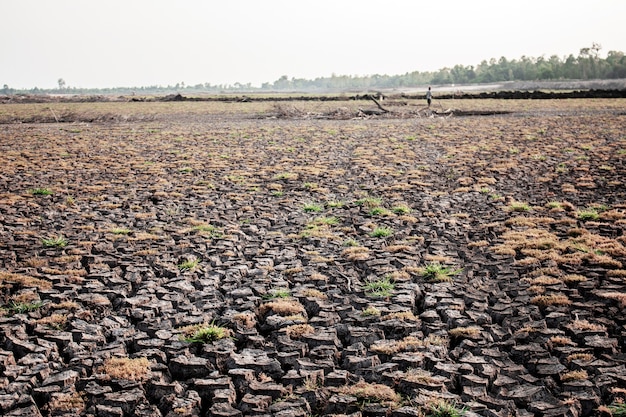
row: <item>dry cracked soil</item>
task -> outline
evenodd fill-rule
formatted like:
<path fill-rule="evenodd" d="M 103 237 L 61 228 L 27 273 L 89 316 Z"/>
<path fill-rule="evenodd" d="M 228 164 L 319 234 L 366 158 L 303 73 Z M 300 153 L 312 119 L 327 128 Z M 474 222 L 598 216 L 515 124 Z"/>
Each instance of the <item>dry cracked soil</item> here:
<path fill-rule="evenodd" d="M 427 117 L 418 112 L 401 117 L 352 117 L 336 120 L 306 117 L 314 112 L 297 112 L 286 118 L 272 116 L 270 109 L 237 111 L 250 104 L 219 104 L 232 110 L 210 112 L 205 103 L 134 103 L 131 117 L 126 103 L 105 108 L 122 116 L 94 122 L 57 122 L 65 110 L 50 104 L 37 108 L 3 105 L 3 113 L 15 113 L 0 129 L 0 413 L 5 416 L 328 416 L 560 416 L 623 415 L 626 386 L 626 185 L 626 118 L 623 99 L 488 103 L 495 110 L 516 106 L 508 115 Z M 54 116 L 48 123 L 18 123 L 26 110 Z M 74 115 L 97 108 L 97 103 L 71 108 Z"/>

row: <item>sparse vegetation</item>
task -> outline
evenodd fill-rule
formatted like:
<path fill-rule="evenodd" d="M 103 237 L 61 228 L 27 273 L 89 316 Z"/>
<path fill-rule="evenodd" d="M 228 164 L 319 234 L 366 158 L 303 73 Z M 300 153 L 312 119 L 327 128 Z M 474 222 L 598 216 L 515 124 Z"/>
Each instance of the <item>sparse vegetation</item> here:
<path fill-rule="evenodd" d="M 426 417 L 460 417 L 464 416 L 467 410 L 465 407 L 459 408 L 456 403 L 445 400 L 440 399 L 435 401 L 429 405 L 428 410 L 426 413 Z"/>
<path fill-rule="evenodd" d="M 178 268 L 181 272 L 192 271 L 199 265 L 200 261 L 199 259 L 195 258 L 189 258 L 191 259 L 186 259 L 177 265 Z"/>
<path fill-rule="evenodd" d="M 232 332 L 227 328 L 213 324 L 205 324 L 207 323 L 185 327 L 180 329 L 181 333 L 181 340 L 190 343 L 199 343 L 203 344 L 207 343 L 211 343 L 218 340 L 231 337 Z"/>
<path fill-rule="evenodd" d="M 31 194 L 37 196 L 45 196 L 52 195 L 53 193 L 50 189 L 46 188 L 36 188 L 31 190 Z"/>
<path fill-rule="evenodd" d="M 452 281 L 452 277 L 462 272 L 461 268 L 456 268 L 441 265 L 439 262 L 433 262 L 420 269 L 419 274 L 428 280 L 436 282 L 448 282 Z"/>
<path fill-rule="evenodd" d="M 48 238 L 42 238 L 41 240 L 42 244 L 44 247 L 53 248 L 62 248 L 68 245 L 68 240 L 64 238 L 65 237 L 58 235 L 60 236 Z"/>
<path fill-rule="evenodd" d="M 392 235 L 393 233 L 393 229 L 384 226 L 380 226 L 375 228 L 374 228 L 370 234 L 370 236 L 378 238 L 383 237 L 388 237 Z"/>
<path fill-rule="evenodd" d="M 383 278 L 368 282 L 364 286 L 365 295 L 372 297 L 388 297 L 392 295 L 392 292 L 395 286 L 388 277 L 383 277 Z"/>

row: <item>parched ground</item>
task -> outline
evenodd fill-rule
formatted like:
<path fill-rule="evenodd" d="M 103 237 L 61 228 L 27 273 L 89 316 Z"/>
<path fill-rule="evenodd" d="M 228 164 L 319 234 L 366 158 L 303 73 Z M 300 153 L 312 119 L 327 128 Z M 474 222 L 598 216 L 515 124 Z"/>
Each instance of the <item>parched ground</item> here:
<path fill-rule="evenodd" d="M 292 416 L 329 415 L 376 416 L 470 415 L 493 416 L 584 416 L 623 412 L 626 389 L 626 125 L 625 100 L 486 101 L 435 101 L 436 108 L 448 117 L 429 117 L 419 103 L 396 103 L 400 116 L 362 117 L 357 108 L 372 107 L 372 102 L 336 104 L 164 103 L 25 104 L 0 106 L 0 222 L 0 412 L 4 416 Z M 478 108 L 503 115 L 464 117 L 454 116 Z M 341 114 L 341 121 L 318 117 Z"/>

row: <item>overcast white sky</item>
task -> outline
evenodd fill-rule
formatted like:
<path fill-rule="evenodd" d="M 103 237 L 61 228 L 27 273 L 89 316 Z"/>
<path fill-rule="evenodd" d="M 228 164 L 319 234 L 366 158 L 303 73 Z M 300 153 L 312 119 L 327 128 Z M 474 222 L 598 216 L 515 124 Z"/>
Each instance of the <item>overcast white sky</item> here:
<path fill-rule="evenodd" d="M 0 0 L 0 84 L 15 88 L 55 88 L 60 77 L 71 87 L 129 87 L 203 83 L 220 84 L 273 82 L 281 76 L 311 79 L 333 75 L 403 74 L 414 71 L 429 71 L 456 65 L 478 65 L 482 60 L 504 56 L 508 58 L 578 55 L 580 49 L 596 42 L 602 45 L 602 57 L 610 50 L 626 51 L 626 1 L 622 0 L 447 0 L 443 1 L 399 0 L 92 0 Z"/>

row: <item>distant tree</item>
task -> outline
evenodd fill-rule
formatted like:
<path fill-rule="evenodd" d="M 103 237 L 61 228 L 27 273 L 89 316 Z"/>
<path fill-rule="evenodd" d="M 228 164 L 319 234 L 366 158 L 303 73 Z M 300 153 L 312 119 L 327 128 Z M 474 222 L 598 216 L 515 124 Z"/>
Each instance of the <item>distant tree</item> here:
<path fill-rule="evenodd" d="M 64 90 L 66 87 L 66 83 L 64 79 L 63 78 L 59 78 L 57 82 L 58 82 L 59 91 L 60 90 Z"/>

